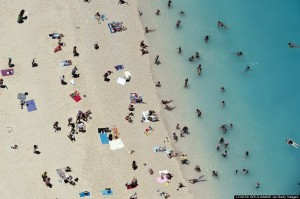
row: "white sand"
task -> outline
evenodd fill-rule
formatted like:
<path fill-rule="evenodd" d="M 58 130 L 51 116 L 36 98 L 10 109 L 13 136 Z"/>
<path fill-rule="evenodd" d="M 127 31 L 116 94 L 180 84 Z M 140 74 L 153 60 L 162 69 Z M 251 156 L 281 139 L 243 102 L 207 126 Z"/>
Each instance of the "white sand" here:
<path fill-rule="evenodd" d="M 79 192 L 90 191 L 93 196 L 88 198 L 103 198 L 99 191 L 108 187 L 112 188 L 114 195 L 108 198 L 128 198 L 137 191 L 139 198 L 162 198 L 157 190 L 166 191 L 174 198 L 192 198 L 185 187 L 177 191 L 178 182 L 185 183 L 180 172 L 178 162 L 174 159 L 168 159 L 164 153 L 153 153 L 153 146 L 159 146 L 163 145 L 170 149 L 170 143 L 163 144 L 168 135 L 162 121 L 155 123 L 141 123 L 141 111 L 146 110 L 160 111 L 160 106 L 152 79 L 150 69 L 149 58 L 146 54 L 142 57 L 139 48 L 139 42 L 144 39 L 144 33 L 138 17 L 135 1 L 129 0 L 130 5 L 118 5 L 118 0 L 92 0 L 89 4 L 79 0 L 50 1 L 42 0 L 33 0 L 13 1 L 1 0 L 0 24 L 1 44 L 0 70 L 7 68 L 8 57 L 12 57 L 12 62 L 15 66 L 15 76 L 4 77 L 4 83 L 8 86 L 8 90 L 0 88 L 0 131 L 1 135 L 0 144 L 1 163 L 0 198 L 9 198 L 13 199 L 26 198 L 52 198 L 64 199 L 79 198 Z M 87 124 L 87 132 L 76 135 L 76 142 L 72 143 L 67 136 L 71 130 L 67 126 L 67 118 L 76 116 L 78 109 L 92 111 L 92 118 Z M 118 126 L 125 148 L 114 151 L 110 150 L 108 145 L 102 145 L 96 128 L 103 127 L 110 127 L 114 125 Z M 133 124 L 129 124 L 124 118 L 128 112 L 129 92 L 136 92 L 142 95 L 147 103 L 136 105 L 135 115 Z M 56 169 L 69 166 L 74 170 L 70 173 L 74 178 L 78 177 L 79 181 L 75 187 L 60 181 L 59 177 L 56 173 Z M 21 111 L 17 96 L 18 92 L 29 92 L 27 99 L 34 99 L 38 110 L 33 112 L 27 112 L 26 107 Z M 72 79 L 70 72 L 75 65 L 79 68 L 80 78 L 75 79 L 76 85 L 61 86 L 59 77 L 64 74 L 68 83 Z M 54 32 L 62 33 L 66 36 L 61 40 L 67 44 L 61 51 L 54 54 L 53 50 L 57 45 L 57 40 L 53 40 L 47 35 Z M 157 183 L 156 179 L 159 170 L 166 170 L 174 175 L 169 186 Z M 119 33 L 111 34 L 106 24 L 113 21 L 121 21 L 128 30 Z M 131 81 L 123 86 L 116 83 L 118 77 L 124 77 L 124 71 L 130 71 L 133 77 Z M 88 96 L 76 104 L 69 95 L 76 90 Z M 21 24 L 17 24 L 17 16 L 22 8 L 28 13 L 28 20 Z M 136 175 L 139 185 L 136 189 L 127 190 L 124 184 L 130 181 Z M 43 182 L 41 176 L 44 171 L 48 172 L 53 188 L 48 188 Z M 98 24 L 94 18 L 96 11 L 107 16 L 108 20 Z M 103 75 L 108 69 L 114 72 L 109 83 L 103 81 Z M 72 58 L 73 66 L 65 67 L 60 66 L 59 61 Z M 155 133 L 150 136 L 145 136 L 144 131 L 149 124 L 155 129 Z M 57 120 L 62 128 L 62 132 L 54 132 L 52 125 Z M 118 73 L 113 67 L 118 64 L 123 64 L 126 69 Z M 76 44 L 80 57 L 73 58 L 72 50 Z M 35 143 L 39 146 L 41 154 L 37 155 L 32 153 Z M 34 57 L 39 65 L 36 69 L 31 67 L 31 62 Z M 139 167 L 135 172 L 130 165 L 134 159 Z M 100 49 L 96 51 L 93 47 L 94 42 L 99 42 Z M 154 175 L 149 175 L 147 170 L 151 167 L 154 171 Z M 10 149 L 15 143 L 19 146 L 17 150 Z M 135 154 L 129 155 L 128 150 L 135 150 Z M 13 131 L 8 134 L 7 127 L 12 127 Z"/>

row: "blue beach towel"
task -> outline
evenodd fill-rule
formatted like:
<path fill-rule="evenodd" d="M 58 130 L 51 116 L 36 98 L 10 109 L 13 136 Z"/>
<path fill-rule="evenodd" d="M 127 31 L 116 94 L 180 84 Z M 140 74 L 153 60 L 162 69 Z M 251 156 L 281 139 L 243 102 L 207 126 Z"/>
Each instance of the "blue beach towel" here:
<path fill-rule="evenodd" d="M 80 197 L 90 196 L 91 195 L 90 192 L 86 191 L 79 193 Z"/>
<path fill-rule="evenodd" d="M 100 139 L 103 145 L 104 144 L 109 144 L 109 141 L 106 133 L 100 133 Z"/>
<path fill-rule="evenodd" d="M 26 104 L 28 112 L 31 112 L 37 110 L 36 105 L 34 101 L 35 100 L 30 100 L 26 102 Z"/>
<path fill-rule="evenodd" d="M 101 191 L 103 195 L 113 195 L 113 194 L 112 190 L 103 190 Z"/>

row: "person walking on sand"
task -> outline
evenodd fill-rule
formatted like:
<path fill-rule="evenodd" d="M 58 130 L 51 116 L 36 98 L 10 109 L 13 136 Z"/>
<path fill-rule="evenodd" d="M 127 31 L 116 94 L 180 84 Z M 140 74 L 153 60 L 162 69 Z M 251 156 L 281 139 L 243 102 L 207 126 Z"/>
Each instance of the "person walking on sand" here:
<path fill-rule="evenodd" d="M 159 59 L 159 55 L 157 55 L 155 59 L 155 60 L 154 64 L 159 65 L 160 63 Z"/>
<path fill-rule="evenodd" d="M 180 126 L 179 123 L 177 123 L 176 128 L 176 130 L 180 130 Z"/>
<path fill-rule="evenodd" d="M 188 85 L 188 78 L 185 79 L 185 83 L 184 87 L 186 88 Z"/>
<path fill-rule="evenodd" d="M 199 64 L 197 68 L 198 76 L 200 76 L 202 69 L 201 64 Z"/>
<path fill-rule="evenodd" d="M 173 133 L 173 138 L 176 144 L 178 141 L 178 137 L 176 133 Z"/>
<path fill-rule="evenodd" d="M 16 65 L 12 64 L 12 58 L 8 58 L 8 67 L 10 68 L 12 68 Z"/>
<path fill-rule="evenodd" d="M 176 24 L 176 28 L 180 28 L 179 27 L 181 23 L 181 20 L 177 20 Z"/>
<path fill-rule="evenodd" d="M 158 8 L 155 14 L 157 15 L 160 15 L 160 10 Z"/>
<path fill-rule="evenodd" d="M 140 17 L 141 16 L 144 14 L 140 11 L 138 11 Z"/>
<path fill-rule="evenodd" d="M 75 45 L 73 48 L 73 55 L 74 57 L 78 57 L 79 55 L 79 53 L 77 51 L 77 47 Z"/>

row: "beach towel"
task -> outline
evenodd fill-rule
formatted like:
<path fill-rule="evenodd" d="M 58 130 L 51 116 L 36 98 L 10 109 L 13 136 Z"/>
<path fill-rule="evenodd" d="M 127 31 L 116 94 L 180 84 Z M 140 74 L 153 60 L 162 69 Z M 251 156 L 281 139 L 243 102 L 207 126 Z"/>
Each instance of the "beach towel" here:
<path fill-rule="evenodd" d="M 126 71 L 124 72 L 125 76 L 126 80 L 127 79 L 131 77 L 132 76 L 130 72 L 129 71 Z"/>
<path fill-rule="evenodd" d="M 117 139 L 115 140 L 109 141 L 110 149 L 111 150 L 115 150 L 119 149 L 124 148 L 124 145 L 121 139 Z"/>
<path fill-rule="evenodd" d="M 69 95 L 73 98 L 76 103 L 80 101 L 81 99 L 81 98 L 78 91 L 76 91 L 73 93 Z M 76 95 L 76 93 L 77 93 L 77 94 Z"/>
<path fill-rule="evenodd" d="M 56 171 L 60 178 L 64 180 L 66 179 L 65 172 L 64 172 L 60 169 L 56 169 Z"/>
<path fill-rule="evenodd" d="M 125 68 L 124 67 L 123 65 L 116 65 L 115 68 L 117 71 L 120 71 Z"/>
<path fill-rule="evenodd" d="M 26 104 L 28 112 L 31 112 L 37 110 L 36 105 L 34 101 L 35 100 L 28 100 L 30 101 L 26 101 Z"/>
<path fill-rule="evenodd" d="M 126 79 L 120 77 L 117 79 L 117 83 L 124 86 L 126 82 Z"/>
<path fill-rule="evenodd" d="M 79 193 L 79 195 L 80 197 L 91 196 L 90 192 L 86 191 Z"/>
<path fill-rule="evenodd" d="M 148 117 L 149 111 L 142 111 L 142 117 L 144 118 L 144 122 L 150 122 L 148 119 Z"/>
<path fill-rule="evenodd" d="M 163 176 L 163 180 L 161 177 L 158 177 L 156 178 L 159 183 L 167 182 L 169 180 L 165 177 L 167 176 Z"/>
<path fill-rule="evenodd" d="M 106 133 L 100 133 L 100 139 L 103 145 L 104 144 L 109 144 L 109 141 Z"/>
<path fill-rule="evenodd" d="M 3 76 L 9 76 L 14 74 L 14 69 L 3 69 L 5 70 L 1 70 L 2 77 Z"/>
<path fill-rule="evenodd" d="M 113 23 L 108 23 L 108 27 L 109 27 L 111 33 L 121 32 L 122 31 L 127 30 L 127 28 L 123 26 L 124 25 L 120 22 L 111 22 Z"/>
<path fill-rule="evenodd" d="M 103 190 L 102 189 L 101 193 L 106 196 L 109 195 L 113 195 L 113 194 L 112 190 L 105 190 L 107 189 Z"/>
<path fill-rule="evenodd" d="M 23 93 L 19 93 L 18 92 L 17 99 L 22 100 L 24 100 L 25 102 L 26 98 L 26 95 Z"/>

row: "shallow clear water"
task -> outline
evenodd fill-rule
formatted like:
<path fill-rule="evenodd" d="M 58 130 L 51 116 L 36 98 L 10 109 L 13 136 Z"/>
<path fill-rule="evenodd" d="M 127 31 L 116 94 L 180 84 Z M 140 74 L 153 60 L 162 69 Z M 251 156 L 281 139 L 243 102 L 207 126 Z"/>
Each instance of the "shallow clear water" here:
<path fill-rule="evenodd" d="M 193 172 L 193 167 L 198 164 L 208 181 L 190 186 L 197 198 L 231 198 L 235 194 L 291 194 L 300 188 L 298 184 L 300 180 L 300 150 L 289 146 L 285 142 L 285 138 L 291 138 L 300 144 L 299 120 L 300 112 L 300 64 L 300 49 L 288 49 L 287 42 L 294 42 L 300 44 L 300 28 L 299 24 L 300 14 L 300 2 L 296 0 L 285 1 L 281 0 L 275 1 L 267 0 L 263 1 L 253 0 L 240 1 L 236 0 L 225 1 L 215 0 L 173 0 L 173 5 L 171 9 L 167 9 L 167 1 L 152 1 L 140 0 L 140 8 L 143 12 L 142 20 L 145 26 L 157 30 L 146 35 L 150 45 L 151 61 L 159 53 L 162 64 L 158 66 L 153 64 L 154 77 L 156 81 L 161 81 L 162 87 L 159 91 L 161 98 L 173 98 L 178 108 L 171 112 L 163 112 L 171 134 L 175 131 L 175 123 L 189 126 L 191 133 L 188 137 L 179 140 L 177 147 L 188 154 L 192 161 L 191 165 L 182 167 L 186 178 L 196 177 L 200 174 Z M 222 158 L 221 151 L 217 152 L 215 147 L 220 137 L 229 141 L 228 158 Z M 223 123 L 234 123 L 234 127 L 224 134 L 219 128 Z M 191 63 L 187 59 L 196 52 L 200 52 L 201 59 Z M 217 29 L 217 20 L 222 21 L 230 28 L 226 31 Z M 234 171 L 243 168 L 249 169 L 249 174 L 244 176 L 241 171 L 236 175 Z M 219 170 L 220 176 L 217 180 L 211 176 L 211 170 Z M 200 108 L 203 114 L 201 118 L 196 118 L 195 108 Z M 196 66 L 202 63 L 202 73 L 200 77 L 197 75 Z M 183 89 L 184 81 L 188 76 L 190 85 L 187 89 Z M 206 34 L 211 35 L 209 44 L 205 44 L 203 38 Z M 179 18 L 182 22 L 181 28 L 175 29 L 175 23 Z M 243 50 L 244 57 L 237 57 L 232 53 Z M 183 50 L 183 55 L 178 55 L 176 49 L 180 45 Z M 246 150 L 250 150 L 250 156 L 245 159 L 243 155 Z M 157 8 L 161 10 L 161 15 L 156 17 L 155 12 Z M 261 185 L 260 189 L 256 189 L 254 184 L 259 181 Z M 220 86 L 226 87 L 226 92 L 220 93 Z M 248 64 L 253 71 L 243 71 Z M 221 100 L 226 101 L 226 107 L 221 107 Z M 183 9 L 186 13 L 183 17 L 178 13 Z"/>

